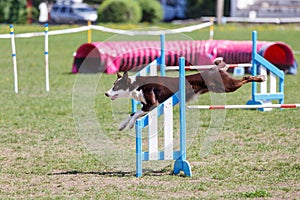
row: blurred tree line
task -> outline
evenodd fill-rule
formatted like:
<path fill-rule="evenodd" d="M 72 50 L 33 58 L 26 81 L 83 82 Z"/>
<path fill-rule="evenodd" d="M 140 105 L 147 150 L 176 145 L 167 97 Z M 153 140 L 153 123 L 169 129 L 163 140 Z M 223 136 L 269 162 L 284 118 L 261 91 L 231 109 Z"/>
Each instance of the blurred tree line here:
<path fill-rule="evenodd" d="M 30 16 L 33 21 L 37 21 L 39 14 L 39 10 L 38 6 L 42 1 L 40 0 L 0 0 L 0 23 L 24 23 L 28 22 L 28 16 Z M 187 10 L 186 14 L 188 18 L 198 18 L 202 16 L 215 16 L 216 10 L 216 4 L 217 0 L 186 0 L 187 6 Z M 229 17 L 230 11 L 230 0 L 224 0 L 224 15 Z M 84 0 L 84 2 L 93 5 L 100 5 L 104 0 Z M 44 0 L 49 4 L 54 3 L 56 0 Z M 28 9 L 28 2 L 30 1 L 33 5 Z M 136 0 L 131 0 L 134 1 Z"/>
<path fill-rule="evenodd" d="M 38 18 L 39 12 L 38 5 L 43 1 L 39 0 L 29 0 L 31 1 L 25 0 L 0 0 L 0 23 L 26 23 L 29 15 L 32 19 L 33 20 L 37 20 Z M 52 3 L 56 0 L 48 0 L 45 2 Z M 33 5 L 29 7 L 28 6 L 29 1 Z"/>
<path fill-rule="evenodd" d="M 188 18 L 198 18 L 204 16 L 215 16 L 217 0 L 186 0 L 187 11 L 186 14 Z M 230 16 L 230 1 L 232 0 L 224 0 L 224 16 Z M 83 1 L 89 4 L 96 4 L 100 5 L 104 0 L 85 0 Z M 176 0 L 171 0 L 172 2 L 176 2 Z"/>
<path fill-rule="evenodd" d="M 217 0 L 187 0 L 187 11 L 186 13 L 188 18 L 198 18 L 204 16 L 215 16 L 216 14 L 216 10 Z M 230 16 L 230 0 L 224 0 L 224 16 Z"/>
<path fill-rule="evenodd" d="M 1 0 L 0 3 L 0 22 L 4 22 L 11 23 L 13 22 L 22 23 L 26 22 L 27 14 L 26 4 L 26 0 Z M 25 20 L 25 21 L 22 20 L 26 19 Z"/>

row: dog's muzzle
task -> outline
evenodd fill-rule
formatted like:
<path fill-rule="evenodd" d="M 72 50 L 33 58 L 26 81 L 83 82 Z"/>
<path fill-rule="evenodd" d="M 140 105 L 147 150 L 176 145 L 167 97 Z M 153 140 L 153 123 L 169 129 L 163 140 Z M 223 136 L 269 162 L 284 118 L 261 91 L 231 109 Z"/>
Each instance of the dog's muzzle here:
<path fill-rule="evenodd" d="M 112 95 L 107 92 L 106 91 L 105 96 L 112 98 L 110 99 L 113 100 L 117 99 L 118 95 L 118 94 L 112 96 Z"/>

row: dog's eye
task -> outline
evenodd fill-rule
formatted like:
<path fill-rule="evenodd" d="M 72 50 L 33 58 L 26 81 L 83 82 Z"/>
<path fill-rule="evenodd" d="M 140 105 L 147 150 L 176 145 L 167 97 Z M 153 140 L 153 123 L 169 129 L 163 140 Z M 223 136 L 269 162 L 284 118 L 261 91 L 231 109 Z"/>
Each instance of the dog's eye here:
<path fill-rule="evenodd" d="M 115 85 L 113 88 L 113 90 L 117 90 L 121 87 L 119 85 Z"/>

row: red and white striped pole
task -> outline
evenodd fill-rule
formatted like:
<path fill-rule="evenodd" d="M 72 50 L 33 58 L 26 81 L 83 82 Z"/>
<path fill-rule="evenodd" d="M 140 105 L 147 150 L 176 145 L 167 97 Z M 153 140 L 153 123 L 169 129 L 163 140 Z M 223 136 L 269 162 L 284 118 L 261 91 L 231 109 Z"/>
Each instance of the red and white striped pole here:
<path fill-rule="evenodd" d="M 200 65 L 198 66 L 187 66 L 186 65 L 185 70 L 207 70 L 215 66 L 216 65 Z M 253 65 L 250 63 L 243 63 L 239 64 L 227 64 L 227 67 L 231 68 L 242 67 L 250 67 Z M 179 70 L 179 67 L 177 66 L 168 66 L 167 65 L 166 70 L 169 71 Z"/>
<path fill-rule="evenodd" d="M 300 106 L 300 104 L 272 104 L 268 105 L 195 105 L 187 106 L 187 109 L 193 109 L 210 110 L 229 109 L 250 109 L 267 108 L 299 108 Z"/>

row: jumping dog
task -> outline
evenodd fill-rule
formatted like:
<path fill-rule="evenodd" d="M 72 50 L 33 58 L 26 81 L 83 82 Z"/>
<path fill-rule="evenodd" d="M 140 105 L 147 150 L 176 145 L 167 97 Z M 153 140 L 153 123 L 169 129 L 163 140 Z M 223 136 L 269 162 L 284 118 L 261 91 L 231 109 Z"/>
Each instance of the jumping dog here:
<path fill-rule="evenodd" d="M 156 76 L 128 76 L 128 72 L 124 72 L 124 74 L 117 73 L 117 79 L 114 83 L 112 88 L 105 93 L 105 95 L 113 100 L 120 98 L 132 98 L 141 102 L 142 106 L 140 110 L 128 116 L 119 126 L 119 130 L 123 130 L 128 124 L 131 129 L 134 125 L 136 120 L 147 113 L 166 100 L 179 90 L 179 78 Z M 215 66 L 210 69 L 190 75 L 186 75 L 186 100 L 188 101 L 200 94 L 208 93 L 209 91 L 217 93 L 225 93 L 234 92 L 245 84 L 251 82 L 263 82 L 266 80 L 266 76 L 259 75 L 257 76 L 245 76 L 240 79 L 232 78 L 227 71 L 228 67 L 221 57 L 214 60 Z"/>

